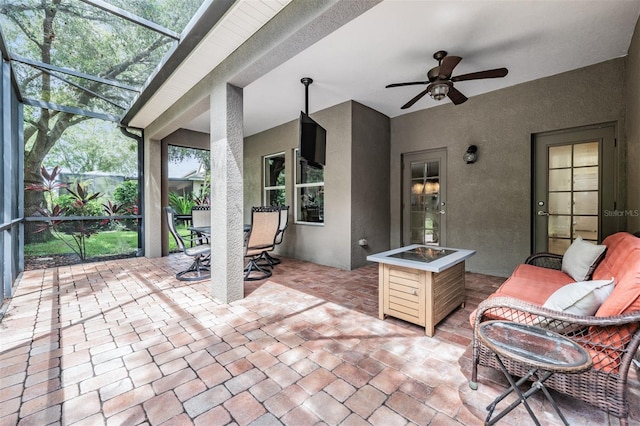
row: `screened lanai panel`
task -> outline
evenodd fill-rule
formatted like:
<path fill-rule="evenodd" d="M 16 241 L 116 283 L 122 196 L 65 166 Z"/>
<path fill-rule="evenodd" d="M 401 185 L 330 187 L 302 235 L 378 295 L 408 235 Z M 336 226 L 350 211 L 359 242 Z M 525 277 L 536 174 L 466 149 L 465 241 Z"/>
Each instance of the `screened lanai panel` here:
<path fill-rule="evenodd" d="M 180 33 L 201 4 L 203 0 L 155 0 L 139 1 L 61 0 L 0 0 L 0 25 L 12 58 L 23 97 L 39 100 L 121 116 L 168 51 L 176 45 Z M 65 70 L 97 77 L 136 89 L 132 91 L 72 75 L 64 74 Z M 36 63 L 48 64 L 54 67 L 54 73 L 65 78 L 67 82 L 48 76 Z M 115 6 L 115 13 L 103 10 Z"/>
<path fill-rule="evenodd" d="M 47 101 L 62 105 L 73 107 L 101 114 L 112 115 L 119 118 L 137 95 L 137 91 L 133 91 L 90 80 L 58 73 L 53 73 L 65 80 L 54 77 L 42 79 L 43 70 L 20 63 L 14 63 L 13 68 L 19 82 L 21 92 L 24 99 L 40 100 L 44 91 L 44 85 L 47 85 Z"/>

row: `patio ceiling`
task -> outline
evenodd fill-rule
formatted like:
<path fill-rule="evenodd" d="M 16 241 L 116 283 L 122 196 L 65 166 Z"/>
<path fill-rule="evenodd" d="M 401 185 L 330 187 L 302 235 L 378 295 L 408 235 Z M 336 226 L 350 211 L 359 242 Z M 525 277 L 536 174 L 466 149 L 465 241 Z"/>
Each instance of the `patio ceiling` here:
<path fill-rule="evenodd" d="M 300 83 L 300 77 L 312 77 L 314 82 L 310 89 L 310 111 L 314 112 L 348 100 L 354 100 L 392 117 L 444 104 L 425 97 L 406 111 L 399 108 L 421 90 L 421 85 L 386 89 L 385 85 L 396 82 L 424 80 L 428 70 L 438 63 L 431 57 L 435 51 L 442 50 L 463 58 L 453 75 L 501 67 L 509 68 L 506 78 L 456 83 L 456 87 L 473 101 L 473 96 L 625 56 L 640 12 L 640 0 L 570 1 L 423 1 L 385 0 L 244 88 L 244 113 L 245 137 L 295 119 L 304 107 L 304 88 Z M 140 127 L 148 125 L 170 105 L 169 99 L 178 99 L 192 84 L 187 82 L 181 87 L 173 86 L 173 80 L 193 82 L 210 71 L 215 61 L 205 65 L 195 62 L 201 55 L 197 49 L 167 82 L 132 120 L 131 124 Z M 187 129 L 209 132 L 209 115 L 205 113 L 188 124 Z M 215 28 L 202 41 L 201 46 L 215 42 Z M 246 36 L 255 26 L 248 26 Z"/>

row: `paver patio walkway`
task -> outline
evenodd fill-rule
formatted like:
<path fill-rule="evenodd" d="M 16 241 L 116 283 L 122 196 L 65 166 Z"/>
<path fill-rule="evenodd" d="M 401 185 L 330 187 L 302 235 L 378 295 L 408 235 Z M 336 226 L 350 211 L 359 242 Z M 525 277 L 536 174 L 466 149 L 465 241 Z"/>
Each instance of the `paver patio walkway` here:
<path fill-rule="evenodd" d="M 160 425 L 275 424 L 298 425 L 327 424 L 334 425 L 483 424 L 486 405 L 505 388 L 500 373 L 482 368 L 478 392 L 468 388 L 471 329 L 468 323 L 469 312 L 504 279 L 467 273 L 467 302 L 464 310 L 457 310 L 438 326 L 434 338 L 426 337 L 422 328 L 395 319 L 377 320 L 377 265 L 372 265 L 351 272 L 284 258 L 268 282 L 246 283 L 246 298 L 228 305 L 217 304 L 209 295 L 208 283 L 183 283 L 174 279 L 175 271 L 185 267 L 183 255 L 175 255 L 160 259 L 131 259 L 25 272 L 0 325 L 0 425 L 128 425 L 143 424 Z M 583 403 L 558 395 L 558 402 L 572 424 L 617 424 L 617 420 Z M 532 404 L 545 425 L 560 423 L 545 399 L 534 397 Z M 632 424 L 639 424 L 638 380 L 636 371 L 632 372 Z M 520 407 L 500 422 L 506 425 L 531 424 L 528 414 Z"/>

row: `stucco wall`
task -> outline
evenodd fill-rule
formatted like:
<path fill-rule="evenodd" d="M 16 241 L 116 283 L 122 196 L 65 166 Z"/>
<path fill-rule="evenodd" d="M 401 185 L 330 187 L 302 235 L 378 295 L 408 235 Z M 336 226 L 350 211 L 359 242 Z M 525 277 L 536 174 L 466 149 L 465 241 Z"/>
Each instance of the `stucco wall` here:
<path fill-rule="evenodd" d="M 291 208 L 290 222 L 283 242 L 275 251 L 287 256 L 345 269 L 353 269 L 367 264 L 366 255 L 389 249 L 389 128 L 389 117 L 355 102 L 349 101 L 310 115 L 327 130 L 327 163 L 325 167 L 325 222 L 322 226 L 293 223 L 294 193 L 293 151 L 298 145 L 298 124 L 296 120 L 246 138 L 244 146 L 244 221 L 249 224 L 251 206 L 262 205 L 262 162 L 264 156 L 284 152 L 286 164 L 286 199 Z M 366 238 L 369 244 L 363 248 L 357 244 L 360 238 Z"/>
<path fill-rule="evenodd" d="M 350 218 L 351 214 L 351 101 L 311 114 L 311 117 L 327 130 L 327 144 L 325 174 L 325 196 L 324 225 L 295 224 L 293 214 L 294 202 L 293 198 L 294 190 L 293 151 L 298 146 L 298 124 L 296 120 L 246 138 L 244 144 L 244 221 L 250 224 L 251 217 L 250 213 L 251 207 L 262 204 L 262 163 L 264 155 L 285 152 L 286 158 L 286 199 L 291 211 L 289 225 L 283 242 L 278 248 L 277 252 L 287 256 L 344 269 L 351 269 L 351 253 L 350 249 L 351 227 Z"/>
<path fill-rule="evenodd" d="M 210 134 L 184 129 L 179 129 L 162 140 L 163 144 L 173 145 L 198 149 L 210 149 Z"/>
<path fill-rule="evenodd" d="M 623 88 L 624 74 L 624 59 L 618 59 L 470 98 L 466 103 L 455 107 L 449 101 L 440 106 L 397 117 L 391 120 L 390 190 L 391 228 L 391 246 L 400 246 L 401 153 L 446 147 L 448 156 L 447 197 L 447 246 L 477 250 L 476 254 L 467 263 L 467 270 L 499 276 L 507 276 L 530 254 L 531 244 L 531 137 L 535 133 L 615 121 L 619 133 L 623 133 L 625 112 Z M 467 166 L 461 158 L 469 144 L 477 144 L 479 157 L 476 163 Z M 464 85 L 470 83 L 459 83 L 458 88 L 464 93 Z"/>
<path fill-rule="evenodd" d="M 351 198 L 351 259 L 352 269 L 369 264 L 366 260 L 367 255 L 388 250 L 390 246 L 389 233 L 390 226 L 389 205 L 389 166 L 388 162 L 390 149 L 390 120 L 387 116 L 356 102 L 352 102 L 352 139 Z M 362 247 L 357 243 L 360 238 L 365 238 L 368 242 L 367 246 Z"/>
<path fill-rule="evenodd" d="M 640 208 L 640 94 L 640 19 L 639 19 L 628 51 L 628 55 L 626 59 L 626 77 L 625 81 L 626 107 L 626 123 L 628 188 L 627 195 L 627 209 L 631 212 L 627 217 L 627 229 L 632 232 L 640 231 L 640 216 L 635 214 Z"/>

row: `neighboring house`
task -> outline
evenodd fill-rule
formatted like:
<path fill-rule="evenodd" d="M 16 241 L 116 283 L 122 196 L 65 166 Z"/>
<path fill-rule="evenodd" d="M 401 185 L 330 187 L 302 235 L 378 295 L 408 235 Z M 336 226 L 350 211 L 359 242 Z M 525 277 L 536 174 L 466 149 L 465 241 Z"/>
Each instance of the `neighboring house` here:
<path fill-rule="evenodd" d="M 168 193 L 174 192 L 182 196 L 191 195 L 199 195 L 205 183 L 206 174 L 206 170 L 203 164 L 199 164 L 197 169 L 190 171 L 179 177 L 168 177 Z"/>

